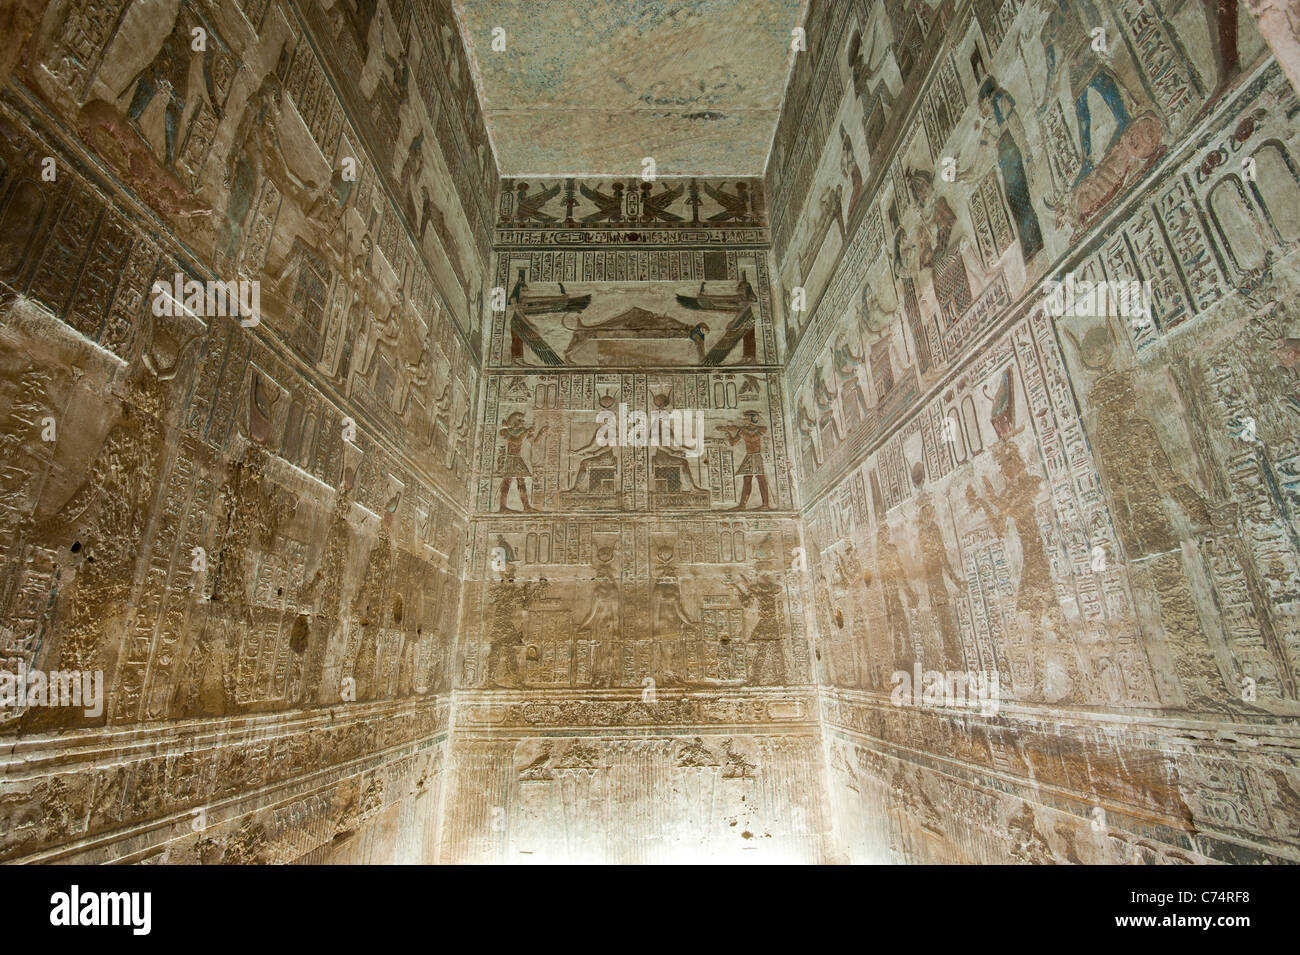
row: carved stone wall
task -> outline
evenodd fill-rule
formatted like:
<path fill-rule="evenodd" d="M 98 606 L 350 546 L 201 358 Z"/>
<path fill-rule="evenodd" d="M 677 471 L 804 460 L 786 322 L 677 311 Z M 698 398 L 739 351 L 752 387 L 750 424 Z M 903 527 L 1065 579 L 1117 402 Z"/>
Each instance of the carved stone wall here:
<path fill-rule="evenodd" d="M 1294 861 L 1299 858 L 1300 546 L 1294 293 L 1297 276 L 1297 97 L 1243 7 L 1118 0 L 1106 3 L 943 3 L 938 13 L 901 2 L 812 5 L 808 55 L 797 62 L 768 172 L 793 447 L 810 555 L 814 627 L 836 841 L 854 860 L 964 862 Z M 997 712 L 898 690 L 925 672 L 998 674 Z M 1055 282 L 1136 287 L 1149 311 L 1089 303 L 1063 311 Z M 789 309 L 794 288 L 806 293 L 807 311 Z"/>
<path fill-rule="evenodd" d="M 507 181 L 501 192 L 494 279 L 503 293 L 492 316 L 458 665 L 454 787 L 448 807 L 445 857 L 465 861 L 657 861 L 718 858 L 816 861 L 829 856 L 811 669 L 797 569 L 800 537 L 787 456 L 782 378 L 772 323 L 761 187 L 756 181 Z M 601 422 L 632 417 L 676 413 L 690 440 L 650 444 L 623 427 L 603 435 Z"/>
<path fill-rule="evenodd" d="M 452 0 L 17 0 L 0 17 L 0 862 L 1297 862 L 1300 854 L 1300 153 L 1294 22 L 1283 2 L 1133 0 L 813 0 L 763 178 L 500 179 Z"/>
<path fill-rule="evenodd" d="M 428 860 L 435 859 L 468 503 L 470 449 L 478 389 L 478 325 L 497 172 L 470 86 L 451 4 L 169 0 L 18 4 L 4 38 L 7 81 L 0 92 L 0 482 L 0 648 L 6 673 L 101 672 L 103 711 L 11 701 L 0 712 L 3 758 L 0 859 L 251 862 Z M 160 308 L 156 285 L 188 281 L 259 282 L 257 314 L 214 315 L 203 298 Z"/>

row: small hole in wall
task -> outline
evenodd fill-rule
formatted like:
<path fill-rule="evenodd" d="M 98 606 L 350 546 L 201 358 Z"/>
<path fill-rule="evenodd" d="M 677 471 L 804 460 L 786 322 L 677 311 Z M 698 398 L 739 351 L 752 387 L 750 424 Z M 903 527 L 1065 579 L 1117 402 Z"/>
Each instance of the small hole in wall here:
<path fill-rule="evenodd" d="M 277 597 L 282 596 L 283 596 L 283 588 L 281 587 L 277 589 Z"/>
<path fill-rule="evenodd" d="M 73 542 L 70 548 L 70 551 L 75 554 L 80 552 L 81 548 L 81 543 L 79 540 Z"/>
<path fill-rule="evenodd" d="M 394 624 L 399 624 L 402 622 L 404 609 L 401 595 L 394 595 L 392 611 L 392 619 Z"/>
<path fill-rule="evenodd" d="M 307 648 L 310 630 L 310 620 L 307 614 L 299 614 L 296 618 L 292 627 L 289 643 L 290 650 L 297 654 L 303 653 Z"/>

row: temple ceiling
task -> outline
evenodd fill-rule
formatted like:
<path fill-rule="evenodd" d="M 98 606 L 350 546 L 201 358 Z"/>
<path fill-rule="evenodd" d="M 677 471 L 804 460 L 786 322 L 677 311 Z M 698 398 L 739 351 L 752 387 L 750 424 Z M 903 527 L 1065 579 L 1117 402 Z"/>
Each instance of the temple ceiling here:
<path fill-rule="evenodd" d="M 641 172 L 644 157 L 653 157 L 658 175 L 762 175 L 791 62 L 792 30 L 801 23 L 807 0 L 688 0 L 674 3 L 615 0 L 458 0 L 458 7 L 502 176 L 513 177 L 553 175 L 620 175 Z"/>

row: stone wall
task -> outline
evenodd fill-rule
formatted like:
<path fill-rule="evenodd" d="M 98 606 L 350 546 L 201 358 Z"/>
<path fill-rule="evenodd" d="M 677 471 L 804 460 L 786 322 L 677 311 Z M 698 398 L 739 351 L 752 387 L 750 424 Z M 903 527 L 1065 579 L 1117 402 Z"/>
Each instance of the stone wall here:
<path fill-rule="evenodd" d="M 14 703 L 0 711 L 4 740 L 0 857 L 7 860 L 260 861 L 414 861 L 435 859 L 467 515 L 470 447 L 478 387 L 478 328 L 496 176 L 450 2 L 343 3 L 61 0 L 15 5 L 7 15 L 0 110 L 0 483 L 0 649 L 6 670 L 101 672 L 103 711 Z M 160 308 L 155 281 L 173 289 L 178 280 L 260 282 L 258 314 L 214 315 L 203 298 Z"/>
<path fill-rule="evenodd" d="M 794 457 L 806 525 L 835 839 L 854 860 L 997 862 L 1275 861 L 1299 859 L 1300 770 L 1294 719 L 1300 708 L 1300 501 L 1294 299 L 1300 182 L 1295 131 L 1300 102 L 1243 7 L 1161 3 L 921 3 L 813 4 L 807 54 L 797 61 L 768 173 Z M 994 706 L 944 698 L 932 674 L 998 674 Z M 1138 290 L 1149 311 L 1087 302 L 1061 309 L 1082 281 Z M 790 309 L 794 289 L 806 294 L 806 311 Z"/>
<path fill-rule="evenodd" d="M 508 179 L 502 189 L 494 258 L 499 300 L 486 347 L 483 408 L 460 646 L 454 751 L 455 782 L 447 812 L 447 858 L 468 861 L 657 861 L 716 858 L 814 861 L 828 857 L 815 701 L 797 564 L 800 540 L 786 447 L 782 378 L 772 320 L 761 183 L 754 181 L 661 180 L 654 182 Z M 677 413 L 692 440 L 649 444 L 633 434 L 635 414 Z M 602 436 L 601 421 L 625 421 L 631 426 Z"/>
<path fill-rule="evenodd" d="M 827 0 L 810 4 L 764 179 L 499 179 L 452 0 L 53 0 L 19 0 L 0 15 L 0 861 L 237 862 L 623 861 L 1300 862 L 1300 317 L 1300 98 L 1291 84 L 1296 43 L 1282 4 L 1143 0 Z M 76 673 L 103 701 L 51 707 L 48 686 Z M 245 312 L 217 307 L 223 282 L 257 293 Z"/>

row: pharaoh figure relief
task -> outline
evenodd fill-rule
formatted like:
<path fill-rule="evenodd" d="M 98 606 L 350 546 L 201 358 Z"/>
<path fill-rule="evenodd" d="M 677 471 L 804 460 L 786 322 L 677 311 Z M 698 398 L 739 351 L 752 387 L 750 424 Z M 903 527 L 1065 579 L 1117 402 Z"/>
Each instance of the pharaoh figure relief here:
<path fill-rule="evenodd" d="M 706 5 L 588 3 L 580 37 L 549 6 L 416 0 L 12 0 L 0 10 L 0 726 L 9 760 L 0 788 L 0 861 L 200 863 L 717 861 L 970 863 L 1295 862 L 1300 857 L 1300 331 L 1300 44 L 1294 6 L 1266 0 L 906 0 Z"/>

